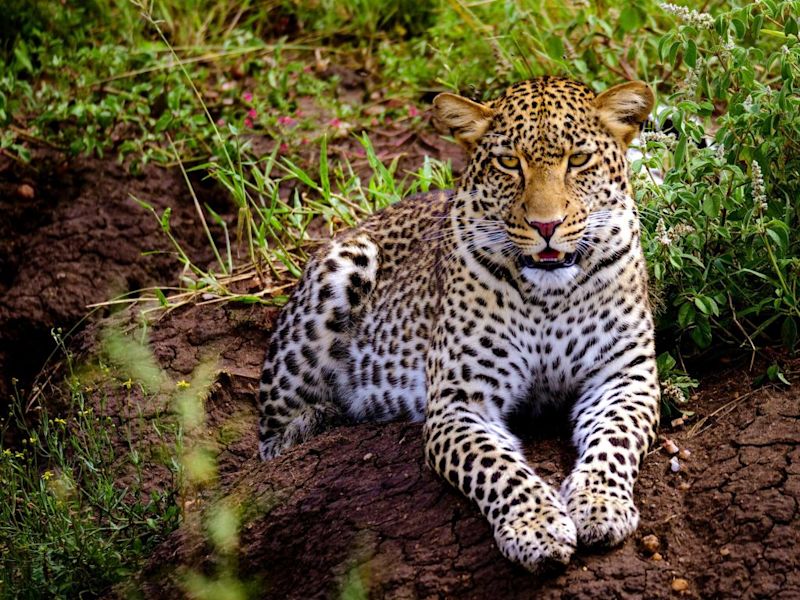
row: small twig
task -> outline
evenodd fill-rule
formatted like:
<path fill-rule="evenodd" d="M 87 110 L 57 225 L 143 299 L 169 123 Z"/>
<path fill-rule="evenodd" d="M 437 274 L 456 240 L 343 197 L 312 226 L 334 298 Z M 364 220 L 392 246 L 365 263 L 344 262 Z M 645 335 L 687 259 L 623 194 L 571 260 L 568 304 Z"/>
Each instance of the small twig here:
<path fill-rule="evenodd" d="M 732 400 L 701 419 L 688 431 L 687 438 L 693 437 L 702 433 L 711 427 L 712 425 L 702 429 L 703 425 L 710 419 L 725 411 L 725 415 L 737 404 L 743 400 L 755 394 L 761 390 L 752 390 Z"/>
<path fill-rule="evenodd" d="M 727 296 L 731 312 L 732 320 L 747 340 L 752 350 L 749 370 L 753 370 L 754 361 L 756 356 L 757 350 L 750 336 L 737 319 L 735 310 L 730 292 L 728 292 Z"/>
<path fill-rule="evenodd" d="M 15 125 L 10 125 L 9 129 L 19 136 L 29 141 L 52 148 L 56 150 L 63 151 L 67 150 L 67 147 L 58 145 L 43 138 L 38 137 Z"/>

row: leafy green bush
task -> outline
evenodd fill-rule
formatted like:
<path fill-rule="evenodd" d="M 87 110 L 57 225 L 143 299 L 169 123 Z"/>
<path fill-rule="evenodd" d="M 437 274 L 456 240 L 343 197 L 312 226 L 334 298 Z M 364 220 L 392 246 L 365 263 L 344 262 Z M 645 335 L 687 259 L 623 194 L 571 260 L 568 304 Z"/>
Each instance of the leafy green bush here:
<path fill-rule="evenodd" d="M 664 339 L 681 340 L 688 336 L 697 348 L 706 349 L 715 341 L 725 343 L 772 344 L 780 340 L 787 348 L 795 348 L 800 312 L 797 281 L 800 268 L 800 243 L 796 235 L 800 205 L 800 97 L 796 81 L 800 75 L 797 3 L 764 1 L 710 16 L 667 8 L 684 16 L 677 28 L 662 37 L 658 45 L 661 60 L 683 76 L 683 83 L 668 97 L 663 118 L 672 118 L 678 137 L 651 136 L 645 145 L 651 156 L 632 165 L 639 176 L 638 196 L 646 229 L 645 249 L 652 270 L 654 286 L 664 305 L 658 321 Z M 650 168 L 664 171 L 664 185 L 654 185 L 646 173 Z M 701 148 L 706 135 L 714 142 Z"/>

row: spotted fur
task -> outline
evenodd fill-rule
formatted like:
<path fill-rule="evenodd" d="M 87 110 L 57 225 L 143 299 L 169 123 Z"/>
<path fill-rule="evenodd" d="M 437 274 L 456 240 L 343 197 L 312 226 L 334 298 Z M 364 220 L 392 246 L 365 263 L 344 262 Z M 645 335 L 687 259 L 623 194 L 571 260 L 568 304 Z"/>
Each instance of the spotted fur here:
<path fill-rule="evenodd" d="M 432 468 L 476 503 L 491 525 L 500 550 L 510 559 L 534 571 L 549 563 L 567 563 L 578 543 L 614 545 L 631 533 L 639 522 L 632 491 L 644 455 L 654 436 L 659 394 L 655 365 L 653 333 L 637 211 L 629 194 L 625 149 L 652 108 L 653 98 L 648 86 L 634 81 L 597 95 L 584 85 L 566 79 L 544 78 L 516 84 L 491 103 L 480 104 L 446 93 L 434 100 L 435 115 L 470 151 L 471 158 L 456 190 L 409 197 L 377 214 L 356 229 L 343 233 L 311 260 L 290 301 L 281 313 L 269 347 L 260 386 L 260 455 L 267 460 L 339 420 L 424 419 L 425 455 Z M 507 416 L 524 405 L 536 411 L 549 402 L 569 408 L 578 458 L 573 470 L 557 491 L 536 475 L 507 426 Z"/>

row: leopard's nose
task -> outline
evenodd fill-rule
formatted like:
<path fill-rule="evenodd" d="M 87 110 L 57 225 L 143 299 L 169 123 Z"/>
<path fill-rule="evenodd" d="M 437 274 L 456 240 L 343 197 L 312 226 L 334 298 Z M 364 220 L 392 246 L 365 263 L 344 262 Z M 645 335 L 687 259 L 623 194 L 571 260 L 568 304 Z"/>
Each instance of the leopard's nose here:
<path fill-rule="evenodd" d="M 546 222 L 527 220 L 526 218 L 527 223 L 533 228 L 548 242 L 554 233 L 556 228 L 565 220 L 564 219 Z"/>

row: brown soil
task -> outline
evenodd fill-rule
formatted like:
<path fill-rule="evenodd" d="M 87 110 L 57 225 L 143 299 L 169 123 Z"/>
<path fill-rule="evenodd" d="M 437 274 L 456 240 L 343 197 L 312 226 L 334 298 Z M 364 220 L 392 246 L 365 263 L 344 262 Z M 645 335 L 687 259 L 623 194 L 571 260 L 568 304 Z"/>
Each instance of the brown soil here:
<path fill-rule="evenodd" d="M 87 315 L 88 305 L 152 285 L 174 285 L 180 267 L 171 251 L 156 219 L 137 204 L 133 197 L 152 204 L 160 214 L 168 207 L 172 207 L 171 225 L 176 236 L 191 259 L 204 266 L 211 260 L 211 252 L 197 223 L 189 192 L 179 172 L 149 167 L 142 176 L 133 177 L 113 161 L 93 159 L 67 160 L 52 152 L 38 152 L 29 167 L 20 167 L 0 156 L 0 287 L 0 397 L 6 397 L 11 388 L 11 378 L 17 378 L 25 389 L 55 347 L 50 329 L 61 327 L 66 333 Z M 228 203 L 225 196 L 197 181 L 194 185 L 202 200 L 221 211 Z"/>
<path fill-rule="evenodd" d="M 767 598 L 800 598 L 800 393 L 795 388 L 750 390 L 751 379 L 742 368 L 707 378 L 692 406 L 697 415 L 681 429 L 665 433 L 691 454 L 674 474 L 664 449 L 649 456 L 636 491 L 642 518 L 638 532 L 621 547 L 605 552 L 581 550 L 564 573 L 547 577 L 533 576 L 509 564 L 496 550 L 488 527 L 476 509 L 423 466 L 419 424 L 357 425 L 329 432 L 265 465 L 256 460 L 255 393 L 264 345 L 276 312 L 272 308 L 228 304 L 185 307 L 163 315 L 149 326 L 149 337 L 158 361 L 174 381 L 189 377 L 199 361 L 215 360 L 219 373 L 206 404 L 205 436 L 217 451 L 219 485 L 201 497 L 198 506 L 208 505 L 219 492 L 241 499 L 246 515 L 235 560 L 220 561 L 192 520 L 171 535 L 156 551 L 135 582 L 145 598 L 181 598 L 180 581 L 187 568 L 213 574 L 221 562 L 236 565 L 241 579 L 256 583 L 257 597 L 284 598 L 338 597 L 347 581 L 361 580 L 374 598 Z M 30 382 L 53 346 L 48 332 L 52 326 L 73 327 L 86 313 L 87 304 L 151 284 L 171 284 L 180 270 L 173 257 L 163 254 L 143 256 L 142 251 L 169 249 L 154 220 L 129 198 L 132 194 L 162 209 L 173 207 L 173 230 L 200 265 L 211 259 L 180 173 L 150 168 L 142 177 L 131 177 L 113 162 L 95 159 L 66 162 L 44 154 L 31 170 L 0 163 L 0 333 L 0 392 L 5 398 L 12 376 Z M 167 396 L 146 403 L 140 394 L 109 378 L 93 394 L 97 409 L 113 416 L 115 424 L 132 426 L 156 412 L 171 411 Z M 556 483 L 565 475 L 573 458 L 565 439 L 532 440 L 528 457 L 546 479 Z M 95 320 L 73 344 L 85 356 L 96 352 L 98 333 L 110 319 Z M 225 196 L 196 182 L 204 200 L 226 215 Z M 428 151 L 423 135 L 397 145 L 411 155 Z M 151 487 L 165 486 L 169 475 L 166 469 L 151 470 Z M 157 443 L 142 427 L 139 446 Z"/>
<path fill-rule="evenodd" d="M 692 452 L 676 474 L 669 469 L 669 454 L 659 448 L 648 458 L 636 490 L 642 517 L 638 532 L 621 547 L 603 552 L 582 549 L 562 575 L 546 577 L 533 576 L 511 565 L 497 551 L 488 526 L 475 508 L 424 467 L 419 424 L 361 425 L 333 430 L 267 464 L 255 458 L 255 392 L 266 330 L 273 314 L 256 308 L 228 309 L 193 308 L 168 316 L 158 325 L 152 341 L 165 366 L 175 373 L 187 373 L 204 350 L 211 347 L 223 357 L 221 385 L 207 404 L 211 430 L 218 430 L 232 415 L 247 416 L 253 426 L 241 429 L 241 438 L 220 450 L 221 490 L 241 500 L 246 516 L 236 561 L 241 579 L 258 582 L 259 598 L 337 598 L 346 580 L 358 573 L 374 598 L 676 598 L 800 598 L 800 512 L 800 392 L 770 387 L 751 392 L 749 378 L 734 370 L 707 381 L 692 406 L 698 415 L 681 429 L 665 433 L 681 448 Z M 179 598 L 181 577 L 187 568 L 213 573 L 218 559 L 196 527 L 183 526 L 156 550 L 138 582 L 146 598 Z M 528 456 L 545 479 L 557 484 L 569 469 L 573 456 L 565 439 L 543 439 L 530 442 Z M 643 539 L 655 535 L 660 560 L 654 558 Z M 689 588 L 679 593 L 672 589 L 686 579 Z"/>

